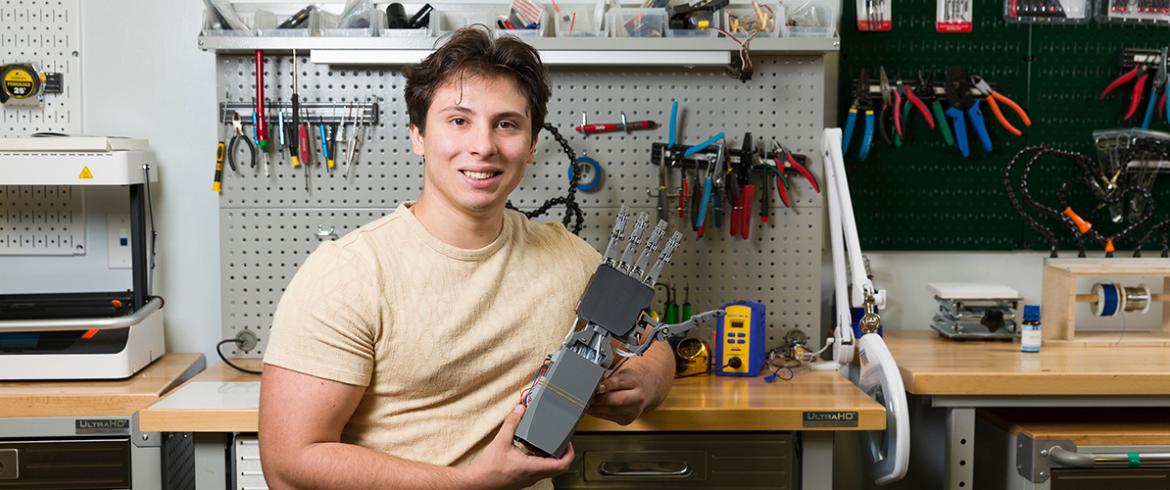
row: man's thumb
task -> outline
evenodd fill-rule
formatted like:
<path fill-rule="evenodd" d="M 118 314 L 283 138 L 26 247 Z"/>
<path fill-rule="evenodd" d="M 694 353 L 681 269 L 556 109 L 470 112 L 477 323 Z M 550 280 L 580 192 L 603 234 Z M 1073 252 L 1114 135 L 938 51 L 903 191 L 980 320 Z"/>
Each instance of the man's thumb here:
<path fill-rule="evenodd" d="M 523 404 L 515 406 L 513 411 L 508 414 L 504 420 L 500 432 L 502 434 L 506 434 L 510 437 L 514 434 L 516 427 L 519 425 L 526 408 Z"/>

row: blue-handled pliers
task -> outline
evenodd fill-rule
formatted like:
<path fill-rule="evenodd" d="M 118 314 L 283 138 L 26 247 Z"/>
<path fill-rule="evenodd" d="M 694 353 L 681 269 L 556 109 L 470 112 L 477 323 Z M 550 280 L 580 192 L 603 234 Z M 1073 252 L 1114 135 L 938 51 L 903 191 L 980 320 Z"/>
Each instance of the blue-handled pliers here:
<path fill-rule="evenodd" d="M 985 152 L 991 152 L 993 148 L 980 108 L 980 100 L 973 95 L 974 84 L 964 68 L 954 66 L 948 69 L 946 81 L 946 94 L 949 106 L 945 114 L 951 119 L 956 142 L 961 154 L 965 158 L 970 157 L 970 148 L 967 135 L 965 118 L 970 119 L 971 125 L 975 131 Z"/>
<path fill-rule="evenodd" d="M 1149 129 L 1153 118 L 1155 107 L 1159 105 L 1160 99 L 1163 104 L 1165 95 L 1164 91 L 1161 99 L 1158 93 L 1166 88 L 1167 82 L 1167 49 L 1163 48 L 1160 57 L 1160 61 L 1155 67 L 1156 72 L 1154 76 L 1149 99 L 1142 124 L 1142 129 Z"/>
<path fill-rule="evenodd" d="M 859 84 L 854 88 L 854 100 L 849 110 L 846 120 L 842 143 L 842 155 L 846 154 L 854 131 L 859 113 L 865 117 L 865 125 L 858 156 L 863 161 L 867 159 L 872 142 L 874 123 L 874 113 L 871 101 L 868 94 L 869 84 L 866 72 L 863 68 L 860 74 Z"/>

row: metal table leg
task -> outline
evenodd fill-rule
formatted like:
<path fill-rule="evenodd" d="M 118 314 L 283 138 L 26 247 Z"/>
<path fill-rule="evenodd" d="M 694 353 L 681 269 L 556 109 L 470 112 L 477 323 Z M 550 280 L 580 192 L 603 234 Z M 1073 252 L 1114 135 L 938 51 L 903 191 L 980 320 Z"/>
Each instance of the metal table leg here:
<path fill-rule="evenodd" d="M 806 490 L 833 490 L 833 453 L 834 433 L 830 431 L 808 431 L 800 433 L 803 450 L 801 462 L 801 489 Z"/>
<path fill-rule="evenodd" d="M 949 490 L 968 490 L 973 488 L 975 432 L 975 408 L 964 408 L 948 407 L 946 411 L 945 429 L 946 441 L 946 451 L 944 471 L 945 487 Z"/>
<path fill-rule="evenodd" d="M 195 481 L 197 490 L 223 490 L 229 488 L 228 472 L 229 434 L 223 433 L 194 433 Z"/>

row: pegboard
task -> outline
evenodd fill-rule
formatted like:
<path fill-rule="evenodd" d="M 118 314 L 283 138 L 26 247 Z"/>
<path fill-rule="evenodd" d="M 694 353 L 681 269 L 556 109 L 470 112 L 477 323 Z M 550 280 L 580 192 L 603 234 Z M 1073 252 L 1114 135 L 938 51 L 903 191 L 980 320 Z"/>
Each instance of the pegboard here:
<path fill-rule="evenodd" d="M 64 91 L 60 94 L 46 94 L 44 102 L 39 106 L 0 106 L 0 137 L 26 136 L 38 132 L 54 132 L 70 134 L 82 134 L 81 99 L 80 0 L 0 0 L 0 65 L 12 63 L 34 63 L 47 73 L 61 73 Z"/>
<path fill-rule="evenodd" d="M 400 73 L 394 69 L 343 70 L 309 63 L 304 56 L 297 61 L 300 99 L 309 102 L 377 101 L 382 109 L 378 125 L 370 130 L 351 180 L 340 166 L 331 173 L 321 165 L 310 168 L 307 188 L 304 167 L 295 169 L 273 157 L 268 178 L 260 166 L 235 173 L 225 170 L 223 193 L 220 200 L 223 333 L 229 339 L 242 329 L 259 332 L 261 346 L 249 352 L 231 351 L 236 356 L 262 356 L 275 307 L 301 262 L 319 244 L 318 232 L 333 229 L 337 237 L 393 211 L 401 201 L 415 199 L 421 193 L 423 161 L 411 151 Z M 629 118 L 667 122 L 672 98 L 679 99 L 681 109 L 680 142 L 693 145 L 722 130 L 732 145 L 739 145 L 746 130 L 756 138 L 774 139 L 811 158 L 810 170 L 821 183 L 820 139 L 822 130 L 824 66 L 822 56 L 796 56 L 757 56 L 754 80 L 742 84 L 721 69 L 553 69 L 548 117 L 578 154 L 587 154 L 601 161 L 606 178 L 597 193 L 576 193 L 587 223 L 580 235 L 598 250 L 604 247 L 620 204 L 655 215 L 658 168 L 649 156 L 653 142 L 666 142 L 666 129 L 584 136 L 572 130 L 586 110 L 590 122 L 618 121 L 623 110 Z M 685 285 L 696 313 L 734 300 L 749 299 L 767 304 L 769 347 L 778 346 L 789 329 L 801 329 L 815 346 L 820 344 L 820 274 L 823 227 L 822 198 L 801 179 L 793 179 L 794 208 L 784 209 L 774 193 L 771 222 L 763 225 L 755 215 L 751 240 L 730 239 L 726 226 L 699 239 L 685 224 L 685 240 L 661 279 L 676 286 L 681 304 Z M 565 195 L 567 160 L 556 141 L 544 131 L 538 144 L 536 165 L 530 168 L 511 200 L 519 209 L 532 209 L 549 198 Z M 217 58 L 218 92 L 231 103 L 253 100 L 254 58 L 220 53 Z M 270 55 L 266 60 L 266 96 L 273 99 L 289 98 L 291 57 Z M 694 334 L 708 339 L 714 326 L 711 321 Z M 554 208 L 554 215 L 539 220 L 559 220 L 564 208 Z M 677 169 L 672 176 L 674 186 L 680 180 Z M 681 224 L 672 212 L 672 228 Z M 659 293 L 656 308 L 666 297 Z"/>
<path fill-rule="evenodd" d="M 84 255 L 86 250 L 85 220 L 83 188 L 78 186 L 0 186 L 0 255 Z"/>
<path fill-rule="evenodd" d="M 1043 144 L 1096 157 L 1091 134 L 1093 130 L 1129 127 L 1142 121 L 1122 122 L 1133 84 L 1100 102 L 1097 95 L 1120 73 L 1119 54 L 1122 47 L 1153 48 L 1167 44 L 1168 30 L 1158 27 L 1093 23 L 1082 25 L 1029 25 L 1004 22 L 1004 0 L 973 0 L 974 30 L 967 34 L 935 33 L 935 0 L 901 0 L 894 9 L 893 30 L 882 34 L 857 31 L 855 2 L 845 1 L 841 27 L 841 54 L 837 119 L 842 126 L 853 97 L 848 84 L 866 67 L 871 83 L 876 83 L 878 66 L 884 65 L 891 78 L 914 79 L 918 68 L 935 69 L 935 80 L 943 80 L 947 65 L 958 65 L 1000 86 L 1000 91 L 1022 105 L 1033 121 L 1032 127 L 1022 127 L 1012 111 L 1001 104 L 1006 117 L 1023 131 L 1023 138 L 1014 137 L 999 125 L 986 103 L 980 104 L 994 147 L 992 154 L 984 153 L 970 127 L 971 158 L 964 160 L 955 148 L 946 145 L 937 129 L 931 130 L 919 115 L 913 115 L 906 142 L 900 149 L 880 142 L 877 134 L 871 156 L 863 163 L 856 158 L 861 129 L 856 130 L 846 162 L 862 248 L 869 250 L 1047 250 L 1047 244 L 1020 220 L 1010 206 L 1001 177 L 1010 158 L 1024 147 Z M 1039 198 L 1052 204 L 1057 186 L 1076 172 L 1072 165 L 1060 160 L 1045 160 L 1036 166 L 1030 187 Z M 1170 203 L 1170 186 L 1163 175 L 1153 189 L 1158 202 Z M 1063 228 L 1050 225 L 1062 239 L 1062 248 L 1073 248 L 1073 240 Z M 1085 217 L 1096 223 L 1109 223 L 1105 209 Z M 1150 129 L 1170 131 L 1164 118 Z M 1118 242 L 1119 251 L 1132 246 L 1134 239 Z M 1170 209 L 1163 205 L 1159 214 L 1164 217 Z"/>

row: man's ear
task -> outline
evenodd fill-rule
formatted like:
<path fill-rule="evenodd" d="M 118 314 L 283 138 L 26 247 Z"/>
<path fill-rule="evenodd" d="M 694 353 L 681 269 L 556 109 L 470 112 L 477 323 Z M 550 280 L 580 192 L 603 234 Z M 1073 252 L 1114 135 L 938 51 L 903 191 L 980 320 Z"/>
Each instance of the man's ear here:
<path fill-rule="evenodd" d="M 410 131 L 412 147 L 414 153 L 419 156 L 424 156 L 424 136 L 416 124 L 410 124 Z"/>
<path fill-rule="evenodd" d="M 538 137 L 534 137 L 530 150 L 529 155 L 530 164 L 534 165 L 536 157 L 535 157 L 537 142 L 538 144 Z"/>

